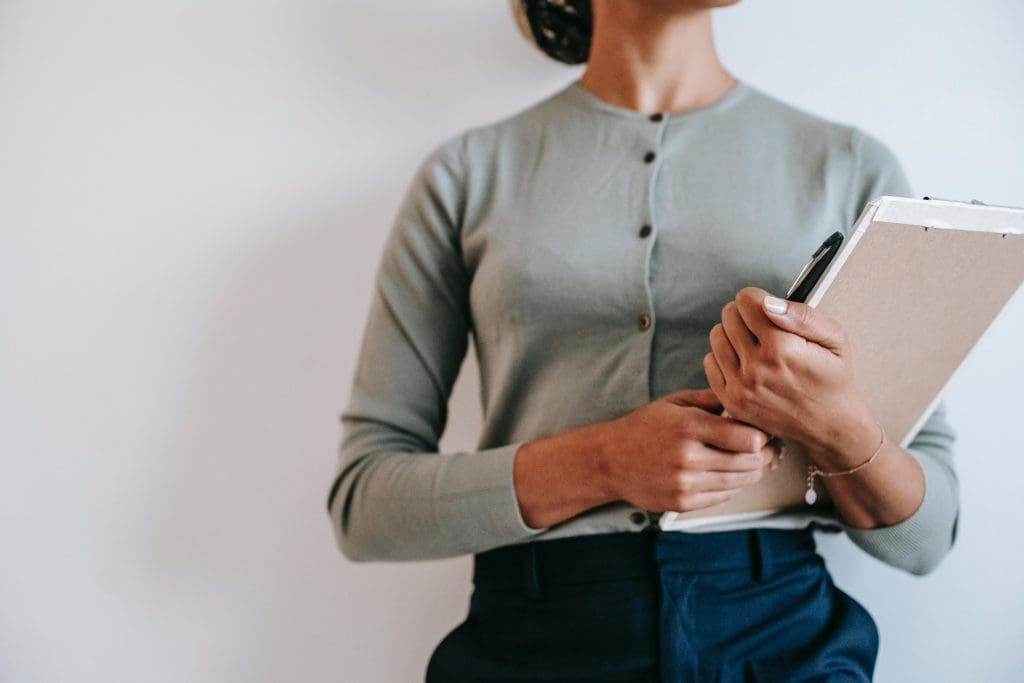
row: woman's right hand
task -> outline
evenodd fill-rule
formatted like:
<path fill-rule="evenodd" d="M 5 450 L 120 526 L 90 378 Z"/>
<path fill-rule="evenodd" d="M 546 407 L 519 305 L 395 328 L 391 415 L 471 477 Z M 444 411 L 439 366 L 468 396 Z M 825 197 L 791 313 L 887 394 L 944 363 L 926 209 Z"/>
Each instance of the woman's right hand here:
<path fill-rule="evenodd" d="M 711 389 L 677 391 L 641 406 L 616 419 L 588 424 L 571 430 L 525 442 L 517 450 L 513 465 L 513 486 L 523 522 L 530 528 L 539 530 L 568 519 L 592 507 L 623 499 L 642 509 L 659 512 L 668 511 L 682 512 L 711 506 L 729 499 L 745 487 L 759 481 L 774 462 L 776 453 L 764 431 L 715 412 L 722 409 Z"/>
<path fill-rule="evenodd" d="M 669 394 L 637 408 L 623 416 L 600 424 L 600 477 L 609 498 L 625 500 L 640 508 L 657 512 L 666 511 L 684 512 L 718 504 L 734 496 L 743 488 L 759 481 L 768 470 L 774 468 L 779 445 L 768 434 L 743 422 L 716 414 L 722 407 L 711 389 L 687 389 Z"/>

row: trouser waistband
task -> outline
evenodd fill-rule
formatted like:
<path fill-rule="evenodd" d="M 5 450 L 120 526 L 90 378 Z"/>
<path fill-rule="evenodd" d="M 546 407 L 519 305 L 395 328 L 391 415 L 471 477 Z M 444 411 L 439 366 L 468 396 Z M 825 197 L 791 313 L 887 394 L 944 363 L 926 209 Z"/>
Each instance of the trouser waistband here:
<path fill-rule="evenodd" d="M 475 585 L 492 589 L 522 591 L 533 596 L 541 596 L 544 588 L 595 581 L 634 578 L 655 578 L 663 571 L 701 573 L 749 569 L 753 580 L 760 581 L 771 575 L 773 567 L 782 563 L 816 555 L 815 542 L 810 528 L 796 530 L 759 528 L 714 532 L 679 532 L 651 528 L 640 531 L 594 534 L 527 542 L 500 547 L 474 555 L 473 580 Z"/>

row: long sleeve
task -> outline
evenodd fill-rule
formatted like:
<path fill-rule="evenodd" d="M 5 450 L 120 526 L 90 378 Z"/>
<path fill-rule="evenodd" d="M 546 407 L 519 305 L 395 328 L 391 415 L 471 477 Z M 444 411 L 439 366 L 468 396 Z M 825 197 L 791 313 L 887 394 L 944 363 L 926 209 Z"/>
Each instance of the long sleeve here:
<path fill-rule="evenodd" d="M 327 496 L 327 507 L 341 553 L 355 561 L 448 558 L 520 542 L 643 529 L 648 522 L 625 500 L 597 506 L 549 527 L 534 530 L 523 520 L 513 483 L 513 460 L 526 435 L 555 434 L 577 426 L 610 419 L 680 387 L 704 385 L 702 362 L 709 329 L 720 320 L 721 305 L 751 282 L 788 284 L 802 255 L 785 251 L 791 241 L 815 242 L 822 225 L 850 226 L 868 200 L 880 195 L 910 195 L 900 164 L 883 144 L 856 129 L 810 115 L 741 83 L 715 105 L 653 121 L 640 112 L 606 105 L 575 83 L 533 105 L 449 139 L 425 155 L 397 212 L 380 261 L 350 394 L 343 411 L 338 474 Z M 959 509 L 951 431 L 942 405 L 908 447 L 925 472 L 925 500 L 911 518 L 888 528 L 845 530 L 858 545 L 887 564 L 920 574 L 932 569 L 950 549 Z M 439 453 L 450 394 L 473 334 L 479 364 L 483 424 L 476 450 Z M 781 527 L 798 528 L 814 516 L 797 508 L 772 521 Z M 642 162 L 649 151 L 656 151 L 657 164 Z"/>
<path fill-rule="evenodd" d="M 895 525 L 870 529 L 859 529 L 843 525 L 843 529 L 856 545 L 887 564 L 917 575 L 923 575 L 933 570 L 950 551 L 955 540 L 959 511 L 959 486 L 953 460 L 955 433 L 948 420 L 945 400 L 941 400 L 905 449 L 918 461 L 924 474 L 925 494 L 921 505 L 910 517 Z M 852 140 L 859 170 L 856 178 L 860 185 L 852 195 L 857 213 L 867 201 L 882 195 L 911 196 L 910 185 L 900 165 L 890 150 L 879 141 L 854 129 Z"/>
<path fill-rule="evenodd" d="M 340 550 L 353 561 L 434 559 L 476 552 L 525 539 L 541 531 L 525 525 L 513 487 L 512 466 L 520 441 L 473 452 L 438 453 L 438 442 L 446 424 L 448 399 L 467 350 L 471 322 L 468 303 L 469 278 L 461 253 L 459 239 L 464 186 L 461 139 L 457 136 L 436 147 L 420 165 L 398 211 L 377 270 L 375 286 L 349 400 L 341 415 L 343 433 L 339 451 L 340 469 L 328 496 L 327 506 Z"/>
<path fill-rule="evenodd" d="M 959 490 L 958 479 L 953 466 L 953 445 L 956 435 L 947 420 L 945 400 L 941 400 L 906 449 L 919 463 L 924 474 L 925 495 L 919 508 L 908 518 L 894 525 L 870 529 L 860 529 L 843 525 L 844 530 L 854 543 L 873 556 L 890 565 L 918 575 L 926 574 L 936 567 L 952 548 L 956 535 L 959 507 Z"/>

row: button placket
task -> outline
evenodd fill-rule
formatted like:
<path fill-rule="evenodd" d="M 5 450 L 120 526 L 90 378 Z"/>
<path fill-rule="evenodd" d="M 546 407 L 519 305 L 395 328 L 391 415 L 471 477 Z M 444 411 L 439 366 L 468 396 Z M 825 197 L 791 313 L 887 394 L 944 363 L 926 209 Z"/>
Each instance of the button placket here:
<path fill-rule="evenodd" d="M 664 151 L 662 143 L 666 129 L 667 115 L 661 111 L 648 115 L 649 120 L 653 125 L 653 140 L 642 158 L 650 169 L 647 179 L 647 219 L 642 224 L 637 234 L 644 240 L 643 273 L 644 280 L 645 306 L 638 315 L 637 324 L 640 331 L 648 334 L 647 338 L 646 397 L 649 401 L 651 397 L 651 365 L 653 360 L 651 353 L 653 346 L 653 333 L 648 333 L 653 329 L 655 320 L 652 287 L 650 280 L 651 276 L 651 260 L 656 238 L 654 230 L 657 218 L 654 213 L 656 204 L 655 199 L 656 180 L 663 160 L 661 156 Z M 642 513 L 644 518 L 643 523 L 647 524 L 649 519 L 646 513 Z"/>

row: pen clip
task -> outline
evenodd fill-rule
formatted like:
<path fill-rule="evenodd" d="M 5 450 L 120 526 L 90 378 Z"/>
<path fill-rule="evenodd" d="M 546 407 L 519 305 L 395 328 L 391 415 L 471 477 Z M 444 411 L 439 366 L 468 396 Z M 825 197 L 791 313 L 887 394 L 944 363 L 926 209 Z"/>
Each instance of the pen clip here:
<path fill-rule="evenodd" d="M 799 290 L 807 278 L 817 271 L 818 277 L 831 260 L 835 253 L 836 248 L 843 242 L 843 235 L 839 232 L 834 232 L 817 249 L 803 268 L 786 294 L 786 298 L 791 300 L 795 292 Z M 822 260 L 827 262 L 820 268 L 816 268 Z"/>

